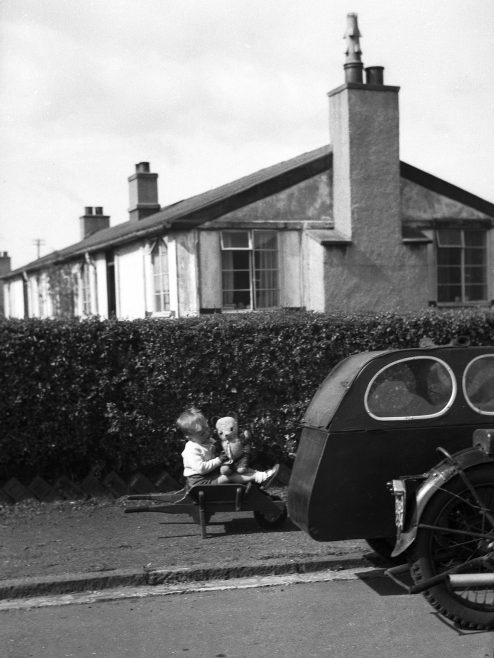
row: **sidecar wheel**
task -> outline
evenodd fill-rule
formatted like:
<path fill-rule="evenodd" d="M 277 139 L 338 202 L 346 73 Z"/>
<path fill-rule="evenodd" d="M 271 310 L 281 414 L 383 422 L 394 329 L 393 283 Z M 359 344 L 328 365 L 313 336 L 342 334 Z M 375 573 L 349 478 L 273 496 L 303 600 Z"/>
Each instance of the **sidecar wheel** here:
<path fill-rule="evenodd" d="M 476 503 L 473 496 L 460 476 L 455 476 L 436 492 L 425 509 L 419 525 L 428 525 L 434 528 L 419 527 L 416 540 L 410 551 L 409 559 L 412 576 L 416 584 L 470 560 L 491 552 L 494 539 L 494 528 Z M 456 622 L 464 628 L 479 629 L 494 629 L 494 586 L 486 585 L 455 590 L 445 581 L 425 591 L 424 596 L 440 613 Z M 486 464 L 465 472 L 482 502 L 485 509 L 494 511 L 494 469 L 492 464 Z M 459 573 L 493 573 L 488 565 L 474 568 L 467 565 Z"/>
<path fill-rule="evenodd" d="M 283 525 L 287 518 L 287 509 L 285 505 L 272 512 L 266 512 L 258 510 L 254 511 L 254 517 L 257 523 L 261 528 L 269 530 L 277 529 Z M 281 499 L 273 496 L 272 498 L 279 501 Z"/>

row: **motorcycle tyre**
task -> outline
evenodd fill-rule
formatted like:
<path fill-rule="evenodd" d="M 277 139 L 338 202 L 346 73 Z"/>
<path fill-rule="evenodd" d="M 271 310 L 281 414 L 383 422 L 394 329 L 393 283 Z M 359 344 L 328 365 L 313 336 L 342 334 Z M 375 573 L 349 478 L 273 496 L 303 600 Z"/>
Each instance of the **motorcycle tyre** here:
<path fill-rule="evenodd" d="M 494 606 L 489 606 L 491 610 L 484 610 L 468 606 L 456 597 L 445 582 L 426 590 L 423 594 L 427 601 L 444 616 L 452 620 L 460 627 L 479 630 L 488 630 L 494 628 Z M 426 579 L 436 575 L 430 544 L 434 530 L 419 529 L 414 543 L 408 553 L 411 575 L 416 584 Z M 423 513 L 421 522 L 425 524 L 436 525 L 440 518 L 441 513 L 446 504 L 452 500 L 447 491 L 457 494 L 463 493 L 466 488 L 460 477 L 456 476 L 435 493 Z M 467 476 L 474 487 L 491 486 L 494 492 L 494 464 L 486 464 L 466 472 Z"/>

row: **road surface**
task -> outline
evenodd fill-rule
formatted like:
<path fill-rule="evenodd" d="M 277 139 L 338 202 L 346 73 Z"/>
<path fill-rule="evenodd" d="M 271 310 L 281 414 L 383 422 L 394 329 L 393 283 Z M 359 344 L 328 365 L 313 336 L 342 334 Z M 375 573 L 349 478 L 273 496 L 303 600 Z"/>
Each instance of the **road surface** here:
<path fill-rule="evenodd" d="M 1 655 L 10 658 L 114 657 L 151 658 L 178 656 L 185 658 L 261 658 L 275 656 L 286 658 L 315 657 L 358 658 L 363 657 L 398 658 L 494 658 L 494 634 L 484 632 L 460 632 L 440 618 L 421 596 L 407 596 L 377 570 L 355 570 L 330 575 L 326 573 L 297 576 L 273 577 L 203 584 L 207 591 L 197 591 L 200 587 L 131 589 L 33 601 L 3 602 L 0 608 L 0 629 Z"/>

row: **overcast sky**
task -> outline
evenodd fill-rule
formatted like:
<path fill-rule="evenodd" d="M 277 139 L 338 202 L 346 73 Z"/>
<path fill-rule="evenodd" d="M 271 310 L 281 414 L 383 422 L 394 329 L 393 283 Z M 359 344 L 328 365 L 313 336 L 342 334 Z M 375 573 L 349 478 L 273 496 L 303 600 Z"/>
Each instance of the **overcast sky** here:
<path fill-rule="evenodd" d="M 42 240 L 41 255 L 79 241 L 79 218 L 85 206 L 103 206 L 113 225 L 128 220 L 128 179 L 138 162 L 149 161 L 153 172 L 159 173 L 159 202 L 163 206 L 329 143 L 327 92 L 343 83 L 346 13 L 358 13 L 364 64 L 385 66 L 385 84 L 400 85 L 401 159 L 494 203 L 494 0 L 187 0 L 0 0 L 0 251 L 8 251 L 16 268 L 38 257 L 34 240 Z"/>

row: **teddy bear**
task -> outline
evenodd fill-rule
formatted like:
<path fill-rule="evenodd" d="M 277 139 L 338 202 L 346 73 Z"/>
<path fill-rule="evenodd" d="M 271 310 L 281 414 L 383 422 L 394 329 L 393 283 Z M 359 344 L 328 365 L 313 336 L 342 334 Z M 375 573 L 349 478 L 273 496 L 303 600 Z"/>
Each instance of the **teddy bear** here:
<path fill-rule="evenodd" d="M 231 416 L 227 416 L 218 419 L 216 423 L 216 429 L 222 445 L 222 449 L 229 459 L 221 465 L 220 472 L 225 475 L 230 475 L 235 472 L 241 474 L 247 472 L 249 465 L 249 456 L 251 449 L 250 445 L 247 443 L 248 433 L 244 431 L 244 436 L 240 437 L 238 431 L 238 424 L 236 419 Z"/>

